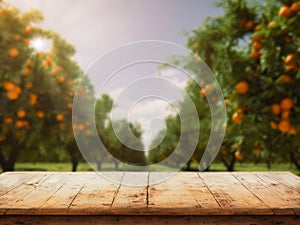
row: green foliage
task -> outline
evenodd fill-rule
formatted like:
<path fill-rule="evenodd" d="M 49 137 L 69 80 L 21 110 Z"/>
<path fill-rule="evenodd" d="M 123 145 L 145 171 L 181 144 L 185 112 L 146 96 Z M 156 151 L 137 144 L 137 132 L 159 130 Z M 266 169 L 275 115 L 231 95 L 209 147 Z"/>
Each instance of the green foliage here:
<path fill-rule="evenodd" d="M 0 114 L 0 163 L 4 170 L 13 170 L 13 166 L 21 150 L 22 151 L 43 151 L 46 149 L 53 152 L 47 156 L 55 158 L 54 152 L 61 154 L 57 149 L 63 149 L 67 145 L 74 142 L 72 127 L 72 103 L 77 85 L 80 81 L 83 74 L 76 62 L 71 59 L 75 52 L 75 48 L 61 37 L 53 31 L 45 30 L 37 26 L 38 22 L 42 21 L 43 17 L 40 12 L 33 10 L 21 14 L 18 9 L 5 3 L 0 3 L 0 26 L 1 30 L 0 39 L 0 60 L 1 64 L 0 73 L 0 105 L 4 109 Z M 53 43 L 50 52 L 39 52 L 30 46 L 30 41 L 37 38 L 47 39 Z M 87 80 L 79 91 L 79 95 L 82 95 L 82 103 L 92 100 L 93 91 Z M 76 129 L 82 132 L 90 133 L 90 124 L 76 124 Z M 69 150 L 70 156 L 78 155 L 78 149 Z M 81 119 L 84 120 L 84 112 Z M 48 149 L 50 145 L 52 149 Z M 32 154 L 37 156 L 40 154 Z"/>
<path fill-rule="evenodd" d="M 187 45 L 205 61 L 216 75 L 228 103 L 227 108 L 229 118 L 226 135 L 219 158 L 226 164 L 234 164 L 235 158 L 246 161 L 263 158 L 267 161 L 285 161 L 289 157 L 299 168 L 299 151 L 300 141 L 298 132 L 299 128 L 299 83 L 299 47 L 300 33 L 298 28 L 300 24 L 300 12 L 294 8 L 296 1 L 265 1 L 264 3 L 244 0 L 233 1 L 227 0 L 217 4 L 225 10 L 222 16 L 214 18 L 208 18 L 194 33 L 189 39 Z M 281 114 L 275 115 L 272 111 L 272 104 L 279 103 L 285 98 L 290 98 L 294 105 L 288 110 L 281 106 Z M 241 91 L 240 81 L 246 82 L 249 87 Z M 293 55 L 291 62 L 286 62 L 289 54 Z M 282 5 L 286 5 L 288 9 L 283 13 Z M 283 126 L 286 121 L 289 125 Z M 283 111 L 288 111 L 285 115 Z"/>

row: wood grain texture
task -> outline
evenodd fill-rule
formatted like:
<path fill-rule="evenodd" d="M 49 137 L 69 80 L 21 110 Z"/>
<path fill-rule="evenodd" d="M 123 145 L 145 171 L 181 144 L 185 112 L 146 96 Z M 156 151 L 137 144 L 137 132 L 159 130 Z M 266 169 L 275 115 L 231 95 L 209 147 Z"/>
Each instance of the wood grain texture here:
<path fill-rule="evenodd" d="M 288 218 L 292 221 L 299 221 L 300 203 L 300 178 L 288 172 L 235 172 L 231 173 L 223 172 L 219 173 L 211 172 L 181 172 L 168 179 L 154 185 L 148 185 L 159 177 L 167 177 L 165 173 L 144 173 L 138 172 L 118 173 L 114 172 L 97 174 L 92 172 L 74 173 L 34 172 L 15 172 L 0 174 L 0 209 L 1 221 L 13 221 L 17 219 L 30 218 L 23 215 L 39 219 L 49 215 L 49 221 L 59 218 L 63 220 L 62 224 L 67 224 L 66 220 L 71 221 L 71 218 L 77 217 L 87 222 L 87 217 L 95 216 L 96 224 L 102 224 L 99 218 L 107 218 L 107 224 L 113 224 L 116 218 L 120 218 L 125 221 L 131 221 L 128 216 L 134 216 L 139 222 L 142 215 L 147 216 L 151 224 L 156 222 L 155 218 L 173 218 L 177 221 L 178 216 L 192 219 L 195 224 L 206 224 L 200 219 L 207 218 L 214 224 L 212 214 L 219 218 L 231 217 L 237 219 L 237 223 L 243 218 L 266 217 L 272 222 L 274 218 Z M 135 182 L 138 186 L 134 187 L 126 185 L 128 180 Z M 114 183 L 105 178 L 113 176 L 118 182 Z M 252 219 L 254 225 L 256 220 Z"/>

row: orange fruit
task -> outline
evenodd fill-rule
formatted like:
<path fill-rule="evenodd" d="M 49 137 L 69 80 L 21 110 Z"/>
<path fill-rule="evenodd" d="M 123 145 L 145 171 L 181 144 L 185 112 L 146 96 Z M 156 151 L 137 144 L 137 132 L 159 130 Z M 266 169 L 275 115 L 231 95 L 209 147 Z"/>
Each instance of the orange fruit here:
<path fill-rule="evenodd" d="M 290 54 L 287 56 L 286 57 L 284 61 L 286 65 L 287 63 L 287 65 L 291 63 L 295 57 L 295 55 L 294 54 Z"/>
<path fill-rule="evenodd" d="M 82 124 L 78 124 L 78 130 L 83 130 L 84 129 L 84 125 Z"/>
<path fill-rule="evenodd" d="M 255 147 L 253 150 L 254 153 L 260 153 L 261 152 L 261 148 L 259 147 Z"/>
<path fill-rule="evenodd" d="M 255 31 L 257 31 L 261 30 L 261 26 L 259 25 L 258 24 L 255 28 Z"/>
<path fill-rule="evenodd" d="M 298 132 L 297 131 L 294 127 L 291 127 L 288 132 L 289 134 L 294 135 Z"/>
<path fill-rule="evenodd" d="M 67 107 L 68 109 L 72 109 L 73 105 L 72 103 L 68 103 Z"/>
<path fill-rule="evenodd" d="M 290 111 L 288 110 L 284 111 L 281 113 L 281 116 L 282 120 L 287 120 L 289 117 Z"/>
<path fill-rule="evenodd" d="M 240 108 L 238 108 L 238 113 L 241 114 L 245 114 L 247 110 L 247 106 L 245 105 Z"/>
<path fill-rule="evenodd" d="M 63 114 L 59 113 L 57 113 L 56 118 L 57 121 L 62 121 L 64 118 Z"/>
<path fill-rule="evenodd" d="M 0 17 L 4 14 L 4 10 L 0 9 Z"/>
<path fill-rule="evenodd" d="M 272 104 L 271 108 L 274 115 L 279 115 L 281 111 L 281 109 L 280 105 L 276 103 L 277 104 Z"/>
<path fill-rule="evenodd" d="M 298 68 L 296 63 L 294 63 L 286 65 L 285 70 L 285 72 L 295 71 L 296 73 L 298 70 Z"/>
<path fill-rule="evenodd" d="M 43 64 L 43 66 L 47 68 L 48 67 L 50 67 L 50 63 L 46 60 L 44 60 L 42 64 Z"/>
<path fill-rule="evenodd" d="M 4 141 L 4 139 L 1 135 L 0 138 L 0 142 Z M 1 13 L 0 15 L 1 17 Z M 1 12 L 1 11 L 0 10 L 0 12 Z"/>
<path fill-rule="evenodd" d="M 60 77 L 56 77 L 58 78 L 56 79 L 58 83 L 62 84 L 65 80 L 65 77 L 63 76 L 58 76 Z"/>
<path fill-rule="evenodd" d="M 294 103 L 292 99 L 290 98 L 285 98 L 281 100 L 280 105 L 282 110 L 289 110 L 293 107 Z"/>
<path fill-rule="evenodd" d="M 42 111 L 40 110 L 36 112 L 37 117 L 40 118 L 44 118 L 45 117 L 45 113 Z"/>
<path fill-rule="evenodd" d="M 21 92 L 21 88 L 18 86 L 16 86 L 12 91 L 19 95 Z"/>
<path fill-rule="evenodd" d="M 292 12 L 292 11 L 289 7 L 284 5 L 284 6 L 281 7 L 278 14 L 280 16 L 278 17 L 283 17 L 287 18 L 291 16 Z"/>
<path fill-rule="evenodd" d="M 12 91 L 15 87 L 14 83 L 10 81 L 6 81 L 5 83 L 4 81 L 3 88 L 7 91 Z"/>
<path fill-rule="evenodd" d="M 235 154 L 236 159 L 240 160 L 243 159 L 243 155 L 240 151 L 236 151 Z"/>
<path fill-rule="evenodd" d="M 30 103 L 31 105 L 35 105 L 37 101 L 38 96 L 35 94 L 30 94 Z"/>
<path fill-rule="evenodd" d="M 25 33 L 28 34 L 30 34 L 32 30 L 32 27 L 28 26 L 25 28 Z"/>
<path fill-rule="evenodd" d="M 26 68 L 23 69 L 23 74 L 24 76 L 28 76 L 30 73 L 30 69 Z"/>
<path fill-rule="evenodd" d="M 239 113 L 235 112 L 232 116 L 232 118 L 233 122 L 237 124 L 241 124 L 243 121 L 243 119 Z"/>
<path fill-rule="evenodd" d="M 28 59 L 26 63 L 26 67 L 32 67 L 33 65 L 33 61 L 30 59 Z"/>
<path fill-rule="evenodd" d="M 30 40 L 29 39 L 25 39 L 24 42 L 25 45 L 28 46 L 30 45 Z"/>
<path fill-rule="evenodd" d="M 54 67 L 51 71 L 51 73 L 53 76 L 57 75 L 57 69 L 55 68 Z"/>
<path fill-rule="evenodd" d="M 205 95 L 208 95 L 212 93 L 213 92 L 213 88 L 209 85 L 208 85 L 204 88 L 203 92 L 204 90 Z"/>
<path fill-rule="evenodd" d="M 20 128 L 24 126 L 24 125 L 23 121 L 19 120 L 17 120 L 15 124 L 16 126 L 16 127 Z"/>
<path fill-rule="evenodd" d="M 205 90 L 199 89 L 199 94 L 203 97 L 207 96 L 206 95 L 204 91 Z"/>
<path fill-rule="evenodd" d="M 251 30 L 254 26 L 254 22 L 251 20 L 249 21 L 247 21 L 244 25 L 244 26 L 247 30 Z"/>
<path fill-rule="evenodd" d="M 11 124 L 13 121 L 14 120 L 10 117 L 6 117 L 8 118 L 5 118 L 4 122 L 7 124 Z"/>
<path fill-rule="evenodd" d="M 249 89 L 249 85 L 248 82 L 244 81 L 240 81 L 236 86 L 236 89 L 237 93 L 242 94 L 243 94 L 247 93 Z"/>
<path fill-rule="evenodd" d="M 287 75 L 283 75 L 281 79 L 281 83 L 289 83 L 293 80 L 292 79 L 291 77 Z"/>
<path fill-rule="evenodd" d="M 24 118 L 26 115 L 26 111 L 22 109 L 21 109 L 17 111 L 17 116 L 20 118 Z"/>
<path fill-rule="evenodd" d="M 300 1 L 293 3 L 290 8 L 292 11 L 296 13 L 300 11 Z"/>
<path fill-rule="evenodd" d="M 261 56 L 261 54 L 255 50 L 252 50 L 250 54 L 250 57 L 253 59 L 259 59 Z"/>
<path fill-rule="evenodd" d="M 12 100 L 16 100 L 19 96 L 16 92 L 11 91 L 7 93 L 7 95 L 8 99 Z"/>
<path fill-rule="evenodd" d="M 255 42 L 260 42 L 262 40 L 264 36 L 261 34 L 255 34 L 252 36 L 252 40 Z"/>
<path fill-rule="evenodd" d="M 281 120 L 278 126 L 278 128 L 280 131 L 286 133 L 284 132 L 288 132 L 291 124 L 290 125 L 290 121 L 286 120 Z"/>
<path fill-rule="evenodd" d="M 19 54 L 19 53 L 18 49 L 14 48 L 11 48 L 9 51 L 9 56 L 14 58 L 18 56 Z"/>
<path fill-rule="evenodd" d="M 263 48 L 263 44 L 259 42 L 254 42 L 253 45 L 253 49 L 258 52 L 259 51 Z"/>
<path fill-rule="evenodd" d="M 272 129 L 277 129 L 278 128 L 278 124 L 273 121 L 269 123 L 271 124 L 270 125 Z"/>
<path fill-rule="evenodd" d="M 277 22 L 276 21 L 272 21 L 268 24 L 268 28 L 271 28 L 277 26 Z"/>

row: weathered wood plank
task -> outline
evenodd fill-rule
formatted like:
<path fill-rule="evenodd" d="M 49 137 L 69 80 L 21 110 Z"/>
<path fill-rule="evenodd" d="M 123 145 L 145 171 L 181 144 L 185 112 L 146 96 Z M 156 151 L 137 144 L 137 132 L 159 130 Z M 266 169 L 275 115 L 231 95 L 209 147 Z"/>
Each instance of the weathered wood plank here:
<path fill-rule="evenodd" d="M 86 183 L 88 183 L 91 178 L 92 180 L 95 176 L 95 174 L 82 172 L 83 173 L 61 173 L 62 178 L 60 183 L 54 192 L 49 195 L 47 199 L 43 202 L 35 213 L 38 214 L 45 214 L 43 215 L 52 214 L 67 214 L 70 206 L 74 200 L 76 196 Z"/>
<path fill-rule="evenodd" d="M 222 208 L 222 211 L 219 211 L 223 214 L 253 214 L 258 215 L 262 214 L 266 215 L 269 214 L 273 214 L 273 211 L 264 204 L 264 202 L 259 199 L 252 193 L 237 179 L 230 173 L 226 172 L 214 173 L 209 173 L 198 173 L 200 177 L 207 186 L 216 199 L 219 203 Z"/>
<path fill-rule="evenodd" d="M 0 192 L 0 196 L 1 196 L 14 189 L 21 185 L 29 179 L 36 175 L 36 173 L 24 172 L 6 172 L 5 174 L 1 174 L 0 177 L 0 185 L 1 187 Z"/>
<path fill-rule="evenodd" d="M 101 215 L 105 216 L 132 215 L 163 216 L 186 216 L 190 215 L 205 216 L 209 215 L 226 216 L 266 215 L 271 216 L 294 216 L 299 213 L 300 205 L 300 195 L 298 183 L 300 178 L 288 173 L 279 173 L 280 177 L 276 177 L 276 173 L 257 172 L 217 173 L 208 172 L 200 173 L 178 173 L 169 179 L 154 185 L 148 185 L 158 179 L 168 177 L 169 173 L 99 173 L 105 176 L 100 176 L 96 173 L 91 172 L 83 173 L 60 173 L 46 172 L 30 173 L 23 177 L 23 173 L 12 175 L 5 173 L 0 176 L 0 191 L 3 184 L 7 191 L 0 197 L 0 214 L 6 218 L 17 215 L 38 216 L 44 215 L 69 216 L 81 216 Z M 109 176 L 120 182 L 114 183 L 108 180 Z M 16 176 L 22 176 L 21 180 L 15 179 L 7 179 Z M 140 187 L 127 186 L 129 180 L 129 184 L 134 183 Z"/>
<path fill-rule="evenodd" d="M 277 224 L 286 225 L 299 225 L 299 218 L 295 216 L 225 216 L 219 216 L 213 215 L 215 216 L 69 216 L 9 216 L 11 217 L 4 216 L 0 217 L 0 225 L 20 224 L 33 225 L 37 224 L 42 225 L 52 225 L 56 224 L 63 225 L 74 225 L 78 224 L 83 225 L 111 225 L 115 224 L 130 225 L 134 224 L 149 225 L 163 224 L 182 225 L 189 225 L 193 224 L 202 225 L 227 225 L 231 224 L 240 225 L 279 225 Z"/>
<path fill-rule="evenodd" d="M 269 176 L 268 173 L 255 173 L 262 181 L 265 186 L 268 186 L 271 191 L 276 194 L 281 198 L 284 199 L 289 206 L 285 207 L 290 207 L 295 213 L 299 214 L 300 208 L 300 189 L 297 191 L 278 181 Z"/>
<path fill-rule="evenodd" d="M 265 205 L 272 209 L 272 211 L 276 214 L 295 214 L 295 213 L 292 208 L 296 206 L 288 202 L 287 202 L 285 198 L 275 193 L 274 192 L 271 183 L 267 183 L 262 181 L 257 175 L 257 173 L 240 172 L 238 173 L 234 173 L 234 176 L 241 181 L 246 188 L 250 191 L 258 198 L 262 201 L 263 201 Z"/>
<path fill-rule="evenodd" d="M 58 190 L 59 190 L 69 176 L 66 176 L 66 174 L 56 173 L 49 173 L 49 177 L 42 182 L 40 182 L 34 191 L 32 191 L 25 196 L 20 200 L 19 201 L 14 203 L 12 207 L 7 210 L 6 214 L 34 214 L 52 195 Z"/>
<path fill-rule="evenodd" d="M 200 179 L 196 173 L 179 173 L 170 179 L 156 185 L 149 186 L 149 203 L 148 208 L 149 214 L 156 214 L 171 215 L 182 214 L 186 215 L 199 214 L 199 215 L 204 214 L 220 211 L 220 207 L 211 194 L 207 188 Z M 150 179 L 153 179 L 152 176 L 160 176 L 160 173 L 150 173 Z"/>
<path fill-rule="evenodd" d="M 83 187 L 77 195 L 70 206 L 67 213 L 70 214 L 89 214 L 93 213 L 98 214 L 107 214 L 111 212 L 111 207 L 115 196 L 119 188 L 120 184 L 116 184 L 102 177 L 101 174 L 94 173 L 92 177 L 89 180 Z M 116 178 L 113 180 L 120 180 L 124 173 L 115 173 Z M 111 173 L 106 173 L 106 176 L 110 178 L 109 174 L 115 175 Z"/>
<path fill-rule="evenodd" d="M 32 193 L 34 195 L 39 188 L 41 184 L 47 180 L 48 178 L 52 176 L 52 173 L 37 173 L 36 175 L 29 179 L 24 182 L 16 188 L 10 191 L 6 194 L 0 197 L 0 209 L 7 211 L 13 209 L 17 209 L 15 210 L 21 209 L 17 207 L 17 205 L 23 202 L 25 197 Z"/>
<path fill-rule="evenodd" d="M 142 214 L 147 214 L 147 196 L 148 176 L 148 172 L 129 172 L 124 174 L 121 185 L 113 200 L 111 209 L 112 213 L 117 214 L 137 214 L 135 215 Z"/>
<path fill-rule="evenodd" d="M 272 182 L 276 181 L 300 193 L 300 181 L 299 177 L 294 174 L 293 174 L 290 172 L 271 172 L 273 173 L 267 172 L 260 172 L 257 174 L 261 174 L 269 178 Z"/>

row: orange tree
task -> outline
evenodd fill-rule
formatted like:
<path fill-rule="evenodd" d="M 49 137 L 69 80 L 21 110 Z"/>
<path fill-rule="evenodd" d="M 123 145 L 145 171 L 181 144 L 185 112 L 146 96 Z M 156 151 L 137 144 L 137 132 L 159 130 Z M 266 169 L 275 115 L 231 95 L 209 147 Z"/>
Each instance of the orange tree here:
<path fill-rule="evenodd" d="M 220 157 L 229 170 L 233 170 L 235 160 L 254 160 L 258 158 L 263 158 L 270 164 L 271 160 L 284 161 L 289 159 L 300 170 L 299 157 L 300 140 L 299 136 L 300 122 L 299 114 L 300 110 L 299 101 L 300 74 L 299 70 L 300 64 L 300 2 L 291 0 L 265 1 L 261 3 L 253 1 L 242 0 L 234 1 L 226 0 L 218 4 L 224 11 L 223 15 L 215 18 L 208 18 L 201 27 L 194 31 L 193 35 L 189 37 L 188 46 L 208 64 L 216 75 L 222 87 L 226 100 L 228 115 L 227 133 L 221 151 Z"/>
<path fill-rule="evenodd" d="M 71 58 L 75 52 L 74 47 L 68 43 L 57 34 L 51 31 L 41 29 L 35 25 L 43 19 L 42 15 L 37 11 L 33 10 L 22 14 L 14 7 L 0 1 L 0 60 L 1 64 L 0 71 L 0 103 L 1 107 L 0 118 L 0 163 L 4 171 L 10 170 L 14 170 L 14 165 L 20 151 L 25 150 L 30 154 L 30 150 L 37 150 L 43 146 L 50 151 L 63 148 L 74 139 L 71 124 L 72 103 L 76 85 L 82 73 L 80 69 L 77 65 Z M 52 41 L 52 49 L 48 52 L 38 52 L 30 46 L 30 41 L 35 38 L 43 38 Z M 77 124 L 75 120 L 74 128 L 80 132 L 84 132 L 89 135 L 91 132 L 89 128 L 90 124 L 84 124 L 82 117 Z M 83 102 L 92 98 L 92 89 L 83 87 L 78 91 L 82 98 Z M 69 150 L 71 157 L 77 152 L 76 147 Z M 87 80 L 85 86 L 88 87 Z"/>

